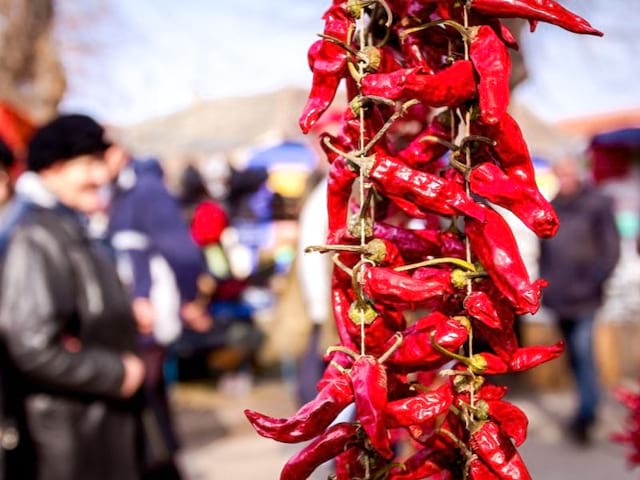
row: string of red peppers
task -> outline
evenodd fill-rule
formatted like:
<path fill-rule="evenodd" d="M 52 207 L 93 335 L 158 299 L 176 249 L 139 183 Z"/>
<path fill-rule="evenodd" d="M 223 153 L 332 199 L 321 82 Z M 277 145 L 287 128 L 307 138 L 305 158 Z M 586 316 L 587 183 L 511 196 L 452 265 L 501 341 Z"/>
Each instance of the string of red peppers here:
<path fill-rule="evenodd" d="M 311 441 L 285 464 L 281 480 L 304 480 L 324 461 L 336 459 L 336 479 L 402 480 L 419 479 L 527 479 L 531 477 L 516 448 L 525 440 L 528 420 L 521 410 L 503 399 L 507 389 L 489 384 L 490 375 L 525 371 L 562 354 L 563 345 L 519 347 L 513 328 L 514 314 L 533 313 L 538 310 L 544 280 L 530 281 L 510 228 L 490 204 L 509 209 L 540 237 L 551 237 L 559 227 L 555 212 L 536 187 L 530 155 L 517 123 L 508 115 L 510 65 L 509 48 L 518 48 L 514 37 L 499 18 L 524 18 L 534 27 L 538 21 L 552 23 L 573 32 L 600 35 L 587 21 L 549 0 L 335 0 L 324 16 L 325 30 L 308 52 L 314 83 L 299 124 L 306 134 L 330 106 L 342 80 L 346 83 L 349 106 L 344 112 L 339 135 L 320 137 L 329 162 L 327 203 L 329 218 L 328 245 L 308 249 L 333 254 L 332 304 L 340 342 L 326 353 L 328 366 L 318 385 L 318 396 L 289 418 L 277 418 L 247 410 L 248 419 L 260 435 L 283 442 Z M 407 459 L 393 449 L 398 438 L 410 438 L 414 453 Z M 352 422 L 333 424 L 340 411 L 354 403 L 357 418 Z M 397 221 L 398 214 L 424 220 L 423 229 L 409 229 Z M 474 353 L 474 338 L 483 339 L 489 349 Z M 411 324 L 408 313 L 418 309 L 425 314 Z"/>

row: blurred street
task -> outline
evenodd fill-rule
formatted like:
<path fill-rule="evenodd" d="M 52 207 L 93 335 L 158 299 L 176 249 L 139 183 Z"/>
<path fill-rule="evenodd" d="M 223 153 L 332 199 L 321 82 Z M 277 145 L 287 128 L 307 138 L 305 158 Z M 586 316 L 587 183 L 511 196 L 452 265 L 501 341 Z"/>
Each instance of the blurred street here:
<path fill-rule="evenodd" d="M 187 465 L 191 480 L 266 480 L 277 479 L 284 462 L 299 449 L 300 445 L 285 445 L 259 437 L 251 428 L 241 412 L 246 408 L 256 409 L 274 415 L 287 416 L 295 408 L 286 385 L 274 380 L 261 382 L 246 396 L 234 397 L 225 395 L 219 390 L 199 384 L 181 385 L 175 391 L 178 425 L 182 431 L 185 445 L 183 463 Z M 583 448 L 570 443 L 564 433 L 563 426 L 571 410 L 573 400 L 568 392 L 520 394 L 512 396 L 513 402 L 525 410 L 530 419 L 529 438 L 520 450 L 535 480 L 565 480 L 574 478 L 584 480 L 629 480 L 637 478 L 637 474 L 627 469 L 623 448 L 608 441 L 609 433 L 619 429 L 624 410 L 609 396 L 605 399 L 592 446 Z M 328 472 L 318 472 L 314 480 L 326 479 Z"/>

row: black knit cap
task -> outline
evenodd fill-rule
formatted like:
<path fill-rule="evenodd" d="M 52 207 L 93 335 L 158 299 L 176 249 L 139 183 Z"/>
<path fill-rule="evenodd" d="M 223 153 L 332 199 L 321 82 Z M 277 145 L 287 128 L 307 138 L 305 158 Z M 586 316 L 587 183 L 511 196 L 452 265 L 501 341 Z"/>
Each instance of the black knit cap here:
<path fill-rule="evenodd" d="M 76 114 L 70 114 L 59 116 L 36 131 L 29 143 L 27 159 L 27 169 L 36 172 L 43 170 L 57 162 L 64 162 L 81 155 L 100 153 L 104 152 L 111 144 L 104 139 L 104 129 L 94 120 L 86 115 Z"/>

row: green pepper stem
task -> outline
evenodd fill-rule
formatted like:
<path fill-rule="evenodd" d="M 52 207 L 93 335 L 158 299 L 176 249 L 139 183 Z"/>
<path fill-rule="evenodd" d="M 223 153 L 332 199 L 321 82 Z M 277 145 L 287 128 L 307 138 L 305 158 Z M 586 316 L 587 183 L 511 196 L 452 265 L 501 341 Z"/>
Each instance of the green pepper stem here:
<path fill-rule="evenodd" d="M 456 265 L 470 272 L 476 273 L 475 267 L 472 263 L 465 260 L 452 257 L 442 257 L 440 258 L 435 258 L 412 264 L 402 265 L 404 266 L 395 267 L 394 270 L 401 272 L 422 267 L 443 264 L 451 264 Z"/>
<path fill-rule="evenodd" d="M 464 39 L 469 40 L 469 34 L 467 30 L 464 26 L 459 23 L 452 20 L 440 19 L 438 20 L 432 21 L 422 25 L 406 29 L 402 31 L 399 35 L 401 39 L 409 35 L 423 30 L 442 25 L 450 26 L 456 30 Z"/>
<path fill-rule="evenodd" d="M 466 357 L 456 353 L 450 351 L 446 349 L 440 345 L 435 341 L 435 331 L 432 331 L 430 335 L 430 342 L 432 347 L 437 351 L 443 355 L 449 357 L 458 361 L 469 367 L 472 367 L 470 359 Z"/>

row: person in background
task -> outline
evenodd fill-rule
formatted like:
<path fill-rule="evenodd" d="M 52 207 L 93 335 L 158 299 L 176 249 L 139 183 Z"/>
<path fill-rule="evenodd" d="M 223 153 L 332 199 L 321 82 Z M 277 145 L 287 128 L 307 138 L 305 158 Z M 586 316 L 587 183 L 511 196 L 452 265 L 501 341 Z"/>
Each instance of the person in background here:
<path fill-rule="evenodd" d="M 82 217 L 101 208 L 100 188 L 109 180 L 103 154 L 108 147 L 101 127 L 91 118 L 81 115 L 61 115 L 37 131 L 29 143 L 26 172 L 19 178 L 20 215 L 10 236 L 1 278 L 0 330 L 14 375 L 11 386 L 14 394 L 22 392 L 28 427 L 28 434 L 33 446 L 32 454 L 18 475 L 11 471 L 6 478 L 48 480 L 135 480 L 139 478 L 139 458 L 136 445 L 139 422 L 140 402 L 136 395 L 144 378 L 144 364 L 136 354 L 135 323 L 129 299 L 120 282 L 109 256 L 88 239 Z"/>
<path fill-rule="evenodd" d="M 177 201 L 166 188 L 161 167 L 156 160 L 134 160 L 122 146 L 114 144 L 104 153 L 112 182 L 112 188 L 109 212 L 108 237 L 116 253 L 119 272 L 129 288 L 138 329 L 141 354 L 147 370 L 144 386 L 146 397 L 162 435 L 158 440 L 166 447 L 168 454 L 159 457 L 148 452 L 149 470 L 145 478 L 181 478 L 174 458 L 179 446 L 172 420 L 163 370 L 169 345 L 181 335 L 183 320 L 187 327 L 197 331 L 207 331 L 212 322 L 207 310 L 209 292 L 201 292 L 198 287 L 199 281 L 206 272 L 206 266 L 201 252 L 192 239 L 183 218 Z"/>
<path fill-rule="evenodd" d="M 5 208 L 13 196 L 13 188 L 10 175 L 10 172 L 14 164 L 14 156 L 12 152 L 6 144 L 0 140 L 0 217 L 4 214 Z"/>
<path fill-rule="evenodd" d="M 574 157 L 560 159 L 553 167 L 559 183 L 559 191 L 552 203 L 560 219 L 560 227 L 556 237 L 541 242 L 540 259 L 540 276 L 550 282 L 543 295 L 543 305 L 552 311 L 557 318 L 559 326 L 566 340 L 570 364 L 576 383 L 579 397 L 578 408 L 570 426 L 572 437 L 581 444 L 588 443 L 590 430 L 596 419 L 599 392 L 593 345 L 594 317 L 603 300 L 603 286 L 611 274 L 618 260 L 620 252 L 620 238 L 616 225 L 611 201 L 582 180 L 578 162 Z"/>

